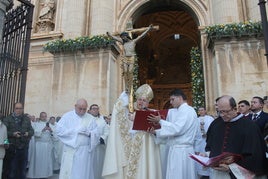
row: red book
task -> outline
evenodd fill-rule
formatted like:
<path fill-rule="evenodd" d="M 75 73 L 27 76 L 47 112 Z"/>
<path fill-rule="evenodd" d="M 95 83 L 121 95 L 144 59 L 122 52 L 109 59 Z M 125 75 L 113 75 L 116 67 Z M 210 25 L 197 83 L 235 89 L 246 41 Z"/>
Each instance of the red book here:
<path fill-rule="evenodd" d="M 243 158 L 242 155 L 227 152 L 223 152 L 223 153 L 215 157 L 210 158 L 197 155 L 193 154 L 190 154 L 190 157 L 199 163 L 206 167 L 216 167 L 220 165 L 218 164 L 225 164 L 230 165 L 228 164 L 234 163 L 242 159 Z"/>
<path fill-rule="evenodd" d="M 149 121 L 147 119 L 150 114 L 157 115 L 158 115 L 158 112 L 161 116 L 162 117 L 160 118 L 165 120 L 168 112 L 168 110 L 159 110 L 151 111 L 149 110 L 145 111 L 141 111 L 137 110 L 135 116 L 133 126 L 133 130 L 141 130 L 146 131 L 149 129 L 147 128 L 154 127 L 156 129 L 162 128 L 161 127 L 159 124 L 155 125 Z"/>

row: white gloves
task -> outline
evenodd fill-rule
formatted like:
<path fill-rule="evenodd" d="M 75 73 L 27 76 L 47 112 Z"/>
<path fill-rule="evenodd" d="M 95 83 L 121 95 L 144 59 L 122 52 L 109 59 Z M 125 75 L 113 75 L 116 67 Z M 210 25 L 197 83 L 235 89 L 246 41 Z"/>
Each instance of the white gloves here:
<path fill-rule="evenodd" d="M 119 99 L 120 100 L 121 100 L 123 104 L 121 105 L 125 106 L 128 106 L 129 102 L 129 95 L 124 91 L 123 91 L 120 96 Z"/>

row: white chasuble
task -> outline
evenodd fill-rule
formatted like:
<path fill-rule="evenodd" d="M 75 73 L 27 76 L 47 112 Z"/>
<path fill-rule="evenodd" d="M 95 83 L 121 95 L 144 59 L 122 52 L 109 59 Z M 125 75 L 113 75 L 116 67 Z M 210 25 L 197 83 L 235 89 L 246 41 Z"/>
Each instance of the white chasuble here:
<path fill-rule="evenodd" d="M 144 131 L 137 131 L 134 135 L 134 136 L 132 140 L 131 152 L 130 152 L 128 168 L 127 173 L 127 179 L 162 179 L 161 163 L 160 154 L 160 148 L 159 144 L 155 144 L 155 140 L 153 135 L 148 133 Z"/>
<path fill-rule="evenodd" d="M 115 105 L 114 105 L 111 122 L 109 135 L 107 143 L 106 152 L 103 169 L 102 176 L 106 179 L 126 179 L 126 173 L 131 142 L 131 136 L 129 132 L 130 126 L 128 115 L 128 107 L 127 109 L 128 101 L 128 96 L 124 91 L 118 99 Z"/>

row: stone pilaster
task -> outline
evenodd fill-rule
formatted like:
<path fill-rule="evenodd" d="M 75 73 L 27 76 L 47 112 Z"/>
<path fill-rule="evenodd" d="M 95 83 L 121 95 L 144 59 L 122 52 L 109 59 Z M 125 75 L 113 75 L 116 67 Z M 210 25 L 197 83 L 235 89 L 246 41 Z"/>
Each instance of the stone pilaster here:
<path fill-rule="evenodd" d="M 267 85 L 268 71 L 267 64 L 266 60 L 264 56 L 264 46 L 262 38 L 249 37 L 247 38 L 242 38 L 238 39 L 234 38 L 227 38 L 215 41 L 213 48 L 213 61 L 208 65 L 212 65 L 209 68 L 215 72 L 213 77 L 217 84 L 215 87 L 215 93 L 219 96 L 227 94 L 227 95 L 231 95 L 238 100 L 249 99 L 253 96 L 259 95 L 260 96 L 264 96 L 267 92 Z"/>
<path fill-rule="evenodd" d="M 213 18 L 213 22 L 211 23 L 218 24 L 224 24 L 228 23 L 237 22 L 239 21 L 239 9 L 237 1 L 231 0 L 213 0 L 212 2 L 211 0 L 212 10 L 211 8 Z"/>
<path fill-rule="evenodd" d="M 87 11 L 89 7 L 87 7 L 88 3 L 88 0 L 61 0 L 57 2 L 59 6 L 62 7 L 62 10 L 57 9 L 57 13 L 61 13 L 61 16 L 58 16 L 58 20 L 57 18 L 56 21 L 60 20 L 61 22 L 60 23 L 62 24 L 57 24 L 59 22 L 56 22 L 56 27 L 55 31 L 60 31 L 64 34 L 64 38 L 68 39 L 69 38 L 75 38 L 77 37 L 86 35 L 85 32 L 86 27 L 87 23 Z"/>
<path fill-rule="evenodd" d="M 108 1 L 92 0 L 91 1 L 91 34 L 93 35 L 104 34 L 108 31 L 112 31 L 114 28 L 113 29 L 114 17 L 114 5 L 112 0 Z"/>

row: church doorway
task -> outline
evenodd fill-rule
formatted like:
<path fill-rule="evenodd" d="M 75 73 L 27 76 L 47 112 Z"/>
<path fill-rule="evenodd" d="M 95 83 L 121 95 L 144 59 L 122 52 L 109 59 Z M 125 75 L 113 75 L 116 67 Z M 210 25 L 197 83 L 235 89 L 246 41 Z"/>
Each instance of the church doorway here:
<path fill-rule="evenodd" d="M 157 3 L 154 1 L 150 1 L 139 8 L 133 16 L 132 22 L 134 28 L 138 28 L 145 27 L 152 23 L 155 26 L 159 26 L 159 30 L 151 32 L 142 40 L 136 45 L 136 51 L 138 56 L 139 70 L 139 76 L 140 84 L 148 83 L 152 86 L 155 96 L 151 104 L 151 107 L 159 109 L 169 108 L 169 92 L 175 88 L 179 88 L 184 91 L 188 98 L 188 103 L 192 105 L 192 88 L 191 84 L 190 53 L 192 47 L 198 47 L 200 43 L 200 35 L 198 29 L 198 23 L 194 14 L 186 5 L 175 2 L 162 0 L 162 1 Z"/>

